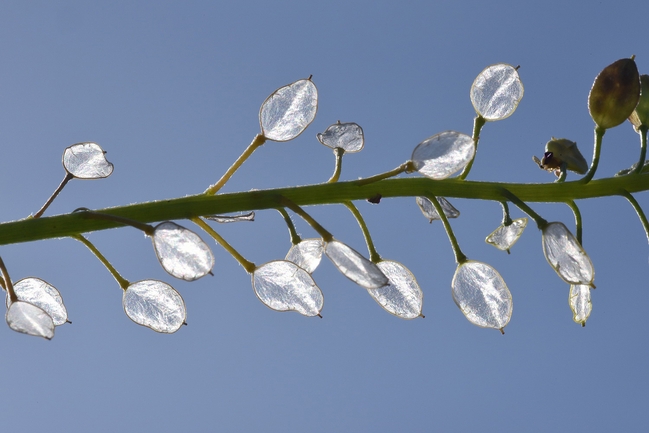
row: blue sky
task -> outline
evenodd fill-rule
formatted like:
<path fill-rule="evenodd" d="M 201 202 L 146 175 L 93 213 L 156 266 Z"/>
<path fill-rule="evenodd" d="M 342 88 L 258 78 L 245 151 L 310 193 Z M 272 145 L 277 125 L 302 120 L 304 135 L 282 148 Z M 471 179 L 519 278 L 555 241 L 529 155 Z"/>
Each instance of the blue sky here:
<path fill-rule="evenodd" d="M 326 296 L 322 320 L 269 310 L 255 298 L 248 275 L 224 250 L 210 242 L 216 257 L 215 276 L 188 283 L 172 280 L 156 262 L 149 240 L 132 228 L 90 234 L 90 238 L 128 280 L 162 279 L 178 289 L 187 303 L 189 325 L 173 335 L 161 335 L 131 323 L 122 310 L 120 288 L 98 261 L 76 241 L 64 239 L 0 247 L 0 252 L 14 280 L 35 275 L 61 290 L 73 324 L 59 327 L 52 342 L 25 336 L 0 326 L 5 356 L 0 425 L 8 431 L 208 431 L 489 431 L 514 432 L 647 430 L 648 391 L 645 307 L 649 272 L 647 239 L 633 210 L 620 197 L 579 202 L 584 220 L 584 246 L 595 264 L 597 289 L 593 294 L 593 312 L 585 329 L 574 323 L 567 304 L 568 288 L 543 259 L 540 234 L 531 223 L 510 256 L 484 244 L 484 238 L 500 224 L 501 210 L 496 203 L 451 200 L 463 215 L 451 223 L 465 254 L 497 268 L 513 293 L 514 313 L 505 335 L 471 325 L 452 302 L 449 285 L 455 269 L 453 253 L 440 223 L 427 224 L 411 198 L 385 200 L 378 206 L 359 203 L 381 256 L 406 264 L 424 290 L 424 318 L 405 322 L 386 313 L 365 293 L 324 262 L 313 275 Z M 594 127 L 585 102 L 596 73 L 615 60 L 635 54 L 641 74 L 649 71 L 644 1 L 623 2 L 462 2 L 135 2 L 4 2 L 0 7 L 1 102 L 0 113 L 2 221 L 17 220 L 35 212 L 65 175 L 60 160 L 66 146 L 83 140 L 100 143 L 116 170 L 104 181 L 72 181 L 46 213 L 51 216 L 81 207 L 100 208 L 198 193 L 217 180 L 259 131 L 257 114 L 262 101 L 276 88 L 312 74 L 320 95 L 318 115 L 308 130 L 292 143 L 266 143 L 228 183 L 223 192 L 317 183 L 328 180 L 335 162 L 331 150 L 319 144 L 314 136 L 338 120 L 359 123 L 365 131 L 365 150 L 345 157 L 342 181 L 390 170 L 408 159 L 417 143 L 445 129 L 471 133 L 474 112 L 468 96 L 473 78 L 488 65 L 501 62 L 519 65 L 526 95 L 512 118 L 485 126 L 470 179 L 515 182 L 551 182 L 553 177 L 534 166 L 532 155 L 540 156 L 551 135 L 575 140 L 589 161 Z M 290 245 L 286 227 L 277 212 L 259 212 L 255 222 L 216 227 L 244 256 L 258 264 L 284 256 Z M 639 139 L 628 123 L 606 133 L 598 177 L 610 175 L 636 162 Z M 358 225 L 342 205 L 308 209 L 337 238 L 365 252 Z M 571 211 L 563 205 L 534 204 L 541 216 L 574 226 Z M 299 221 L 298 230 L 307 237 L 316 235 Z"/>

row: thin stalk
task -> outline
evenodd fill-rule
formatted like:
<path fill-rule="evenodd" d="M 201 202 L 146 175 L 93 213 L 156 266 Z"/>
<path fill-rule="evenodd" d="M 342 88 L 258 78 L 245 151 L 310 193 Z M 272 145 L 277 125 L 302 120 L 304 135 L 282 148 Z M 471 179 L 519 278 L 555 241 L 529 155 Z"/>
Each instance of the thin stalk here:
<path fill-rule="evenodd" d="M 96 256 L 112 275 L 123 290 L 127 290 L 128 286 L 130 286 L 130 282 L 121 276 L 119 273 L 106 258 L 88 239 L 78 233 L 77 235 L 72 235 L 71 237 L 81 242 Z"/>
<path fill-rule="evenodd" d="M 103 220 L 121 223 L 129 226 L 133 227 L 142 231 L 149 236 L 153 236 L 155 229 L 152 225 L 146 224 L 127 218 L 122 217 L 99 212 L 92 211 L 87 209 L 77 209 L 76 211 L 81 213 L 87 218 Z"/>
<path fill-rule="evenodd" d="M 579 244 L 583 246 L 582 239 L 582 218 L 581 213 L 579 209 L 574 201 L 568 201 L 566 204 L 570 207 L 573 212 L 575 218 L 576 228 L 576 238 Z"/>
<path fill-rule="evenodd" d="M 6 287 L 4 287 L 8 294 L 10 298 L 11 303 L 15 303 L 18 299 L 16 294 L 14 290 L 12 282 L 5 265 L 1 257 L 0 258 L 0 270 L 5 283 Z"/>
<path fill-rule="evenodd" d="M 302 241 L 301 237 L 299 235 L 296 230 L 295 226 L 292 220 L 289 215 L 284 208 L 277 208 L 277 211 L 281 214 L 284 219 L 289 231 L 290 236 L 292 245 L 296 245 Z"/>
<path fill-rule="evenodd" d="M 502 189 L 502 195 L 518 207 L 524 212 L 528 214 L 536 223 L 539 230 L 543 230 L 547 225 L 549 223 L 533 210 L 523 201 L 515 195 L 506 189 Z"/>
<path fill-rule="evenodd" d="M 638 129 L 638 133 L 640 134 L 641 140 L 641 150 L 639 159 L 636 167 L 633 173 L 636 174 L 640 174 L 644 166 L 646 156 L 647 148 L 647 135 L 649 128 L 649 126 L 645 125 L 641 125 Z"/>
<path fill-rule="evenodd" d="M 632 206 L 636 212 L 642 224 L 646 235 L 649 242 L 649 222 L 644 212 L 635 198 L 627 191 L 621 191 L 620 195 L 626 198 Z"/>
<path fill-rule="evenodd" d="M 237 260 L 244 269 L 250 274 L 251 274 L 258 268 L 254 263 L 247 260 L 233 247 L 223 238 L 210 226 L 203 220 L 198 217 L 190 219 L 195 223 L 211 236 L 215 239 L 216 242 L 220 245 Z"/>
<path fill-rule="evenodd" d="M 334 172 L 331 177 L 327 182 L 330 183 L 334 183 L 339 180 L 342 168 L 342 162 L 343 156 L 345 152 L 345 149 L 336 147 L 334 150 L 335 158 L 336 158 L 335 163 L 335 167 Z"/>
<path fill-rule="evenodd" d="M 473 133 L 472 137 L 474 142 L 475 150 L 474 156 L 464 169 L 462 173 L 458 177 L 458 179 L 463 180 L 467 177 L 471 169 L 477 153 L 478 141 L 479 143 L 481 129 L 486 124 L 486 119 L 479 114 L 474 120 L 474 124 Z"/>
<path fill-rule="evenodd" d="M 501 204 L 503 212 L 503 218 L 502 222 L 503 226 L 507 226 L 512 225 L 513 221 L 510 216 L 510 215 L 509 207 L 507 201 L 500 201 Z"/>
<path fill-rule="evenodd" d="M 32 218 L 39 218 L 45 211 L 64 188 L 68 182 L 74 178 L 74 176 L 68 172 L 62 181 L 53 193 L 37 213 L 32 216 Z"/>
<path fill-rule="evenodd" d="M 436 197 L 431 194 L 425 196 L 431 201 L 439 215 L 451 244 L 452 248 L 454 252 L 456 263 L 460 266 L 468 260 L 465 254 L 463 254 L 460 248 L 456 238 L 448 220 L 443 210 Z"/>
<path fill-rule="evenodd" d="M 416 170 L 412 161 L 407 161 L 394 169 L 389 171 L 366 178 L 354 181 L 358 186 L 362 186 L 382 180 L 390 178 L 396 176 L 401 173 L 406 172 L 410 173 Z"/>
<path fill-rule="evenodd" d="M 306 212 L 300 207 L 287 198 L 283 197 L 279 200 L 283 206 L 287 207 L 297 214 L 307 222 L 322 238 L 325 243 L 331 242 L 333 239 L 333 235 L 329 232 L 314 219 Z"/>
<path fill-rule="evenodd" d="M 214 195 L 219 191 L 238 169 L 252 154 L 256 149 L 265 143 L 266 137 L 261 134 L 257 134 L 251 143 L 216 183 L 210 186 L 204 193 L 207 195 Z"/>
<path fill-rule="evenodd" d="M 593 177 L 597 169 L 600 157 L 602 141 L 604 135 L 607 130 L 596 125 L 595 132 L 595 141 L 594 146 L 593 157 L 590 168 L 584 177 L 579 180 L 579 182 L 584 183 L 588 183 Z"/>
<path fill-rule="evenodd" d="M 376 250 L 371 237 L 370 233 L 364 220 L 362 216 L 356 207 L 351 201 L 348 201 L 343 203 L 352 213 L 356 219 L 363 233 L 364 238 L 368 249 L 370 261 L 374 263 L 379 263 L 382 259 Z"/>

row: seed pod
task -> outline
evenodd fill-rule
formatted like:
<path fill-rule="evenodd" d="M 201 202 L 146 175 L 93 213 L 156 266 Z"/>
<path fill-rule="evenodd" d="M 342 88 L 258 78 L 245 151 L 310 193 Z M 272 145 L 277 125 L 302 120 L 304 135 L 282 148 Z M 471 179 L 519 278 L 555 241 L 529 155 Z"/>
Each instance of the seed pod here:
<path fill-rule="evenodd" d="M 649 126 L 649 75 L 640 75 L 641 87 L 641 94 L 639 102 L 634 111 L 629 118 L 629 120 L 634 126 L 637 131 L 641 125 Z"/>
<path fill-rule="evenodd" d="M 604 68 L 596 78 L 591 89 L 588 101 L 589 111 L 596 124 L 601 128 L 608 129 L 623 123 L 635 109 L 640 97 L 640 80 L 636 64 L 633 58 L 621 59 Z"/>
<path fill-rule="evenodd" d="M 552 137 L 552 139 L 546 143 L 544 156 L 540 161 L 537 157 L 533 157 L 535 161 L 542 169 L 553 172 L 559 176 L 562 164 L 566 162 L 566 168 L 577 173 L 582 174 L 587 173 L 588 165 L 585 159 L 577 147 L 576 142 L 564 138 L 560 139 Z"/>

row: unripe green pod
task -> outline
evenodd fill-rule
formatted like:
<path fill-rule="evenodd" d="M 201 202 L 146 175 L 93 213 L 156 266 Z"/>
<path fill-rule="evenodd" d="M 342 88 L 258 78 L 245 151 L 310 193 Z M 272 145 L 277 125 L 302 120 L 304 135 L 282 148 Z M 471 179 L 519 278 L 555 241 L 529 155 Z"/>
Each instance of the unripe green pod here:
<path fill-rule="evenodd" d="M 628 59 L 621 59 L 604 68 L 596 78 L 590 91 L 588 102 L 589 112 L 596 124 L 601 128 L 607 129 L 617 126 L 629 117 L 636 107 L 640 97 L 640 80 L 636 64 L 633 57 Z"/>
<path fill-rule="evenodd" d="M 629 118 L 629 120 L 634 126 L 637 131 L 641 125 L 649 126 L 649 75 L 640 75 L 641 89 L 641 94 L 639 102 L 634 111 Z"/>
<path fill-rule="evenodd" d="M 564 138 L 558 139 L 553 137 L 546 145 L 544 156 L 541 161 L 536 157 L 533 158 L 540 168 L 553 172 L 558 176 L 560 175 L 560 169 L 563 163 L 567 164 L 565 169 L 573 171 L 579 174 L 585 174 L 588 168 L 587 162 L 577 147 L 576 142 Z"/>

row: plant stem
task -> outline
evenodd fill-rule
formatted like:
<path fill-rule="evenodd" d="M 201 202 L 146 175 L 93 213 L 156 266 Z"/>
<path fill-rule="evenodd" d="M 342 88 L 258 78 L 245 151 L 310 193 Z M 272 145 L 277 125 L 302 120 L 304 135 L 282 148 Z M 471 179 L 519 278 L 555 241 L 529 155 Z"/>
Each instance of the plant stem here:
<path fill-rule="evenodd" d="M 344 202 L 344 204 L 352 213 L 356 219 L 363 233 L 364 238 L 368 249 L 370 261 L 374 263 L 378 263 L 383 260 L 376 250 L 371 237 L 370 233 L 362 216 L 356 207 L 351 201 Z"/>
<path fill-rule="evenodd" d="M 507 201 L 500 201 L 503 211 L 503 218 L 502 222 L 503 226 L 508 226 L 512 224 L 513 222 L 510 216 L 509 207 Z"/>
<path fill-rule="evenodd" d="M 216 183 L 210 186 L 205 192 L 206 195 L 214 195 L 220 190 L 236 171 L 252 154 L 256 149 L 265 143 L 266 137 L 261 134 L 257 134 L 251 143 L 231 166 Z"/>
<path fill-rule="evenodd" d="M 396 176 L 404 172 L 411 172 L 416 171 L 412 162 L 413 161 L 407 161 L 394 169 L 383 173 L 366 178 L 354 181 L 358 186 L 362 186 L 392 177 Z"/>
<path fill-rule="evenodd" d="M 518 207 L 524 212 L 534 219 L 536 223 L 539 230 L 543 230 L 543 228 L 547 226 L 548 222 L 544 219 L 538 214 L 534 211 L 523 201 L 518 197 L 506 189 L 502 189 L 502 195 Z"/>
<path fill-rule="evenodd" d="M 124 291 L 130 286 L 130 282 L 121 276 L 119 273 L 106 258 L 88 239 L 78 233 L 77 235 L 72 235 L 71 237 L 79 241 L 85 245 L 101 262 L 107 269 L 115 279 L 120 286 Z"/>
<path fill-rule="evenodd" d="M 478 141 L 479 143 L 481 129 L 486 124 L 486 119 L 479 114 L 474 120 L 474 124 L 473 133 L 472 137 L 474 142 L 475 150 L 474 156 L 464 169 L 462 173 L 458 177 L 458 179 L 463 180 L 467 177 L 471 169 L 477 153 Z"/>
<path fill-rule="evenodd" d="M 297 232 L 294 224 L 292 220 L 289 215 L 284 208 L 277 208 L 277 211 L 281 214 L 285 221 L 287 225 L 289 232 L 291 240 L 292 245 L 296 245 L 301 242 L 301 238 Z"/>
<path fill-rule="evenodd" d="M 141 203 L 97 210 L 98 213 L 105 213 L 145 223 L 191 218 L 203 215 L 221 214 L 278 208 L 278 196 L 284 197 L 299 206 L 338 204 L 352 200 L 364 200 L 379 195 L 383 198 L 425 196 L 429 194 L 446 197 L 487 200 L 499 202 L 503 201 L 503 189 L 509 191 L 522 201 L 529 202 L 563 203 L 573 200 L 619 195 L 620 189 L 632 193 L 649 190 L 649 172 L 638 175 L 613 177 L 593 180 L 586 184 L 578 180 L 568 182 L 535 184 L 461 181 L 456 179 L 434 180 L 422 177 L 413 177 L 382 180 L 368 185 L 360 186 L 354 181 L 222 194 L 211 196 L 200 194 L 172 199 Z M 127 224 L 114 221 L 91 219 L 79 212 L 67 214 L 0 223 L 0 245 L 66 237 L 75 234 L 121 227 Z"/>
<path fill-rule="evenodd" d="M 463 254 L 460 248 L 456 238 L 448 220 L 443 210 L 436 197 L 432 194 L 425 195 L 432 203 L 441 219 L 455 255 L 456 264 L 461 265 L 468 260 L 465 254 Z"/>
<path fill-rule="evenodd" d="M 575 218 L 576 228 L 576 238 L 579 244 L 583 246 L 582 239 L 582 220 L 581 213 L 579 209 L 574 201 L 568 201 L 567 204 L 573 212 Z"/>
<path fill-rule="evenodd" d="M 0 258 L 0 271 L 4 280 L 4 285 L 3 287 L 7 292 L 10 298 L 11 303 L 15 303 L 18 299 L 15 293 L 12 282 L 5 265 L 1 257 Z"/>
<path fill-rule="evenodd" d="M 211 236 L 215 239 L 216 242 L 220 245 L 237 260 L 244 269 L 250 274 L 251 274 L 258 268 L 254 263 L 247 260 L 233 247 L 210 226 L 203 220 L 200 218 L 196 217 L 191 219 L 195 223 Z"/>
<path fill-rule="evenodd" d="M 593 157 L 590 168 L 584 177 L 579 180 L 579 182 L 584 183 L 590 182 L 594 175 L 597 169 L 599 161 L 601 150 L 602 140 L 605 133 L 606 129 L 596 126 L 595 131 L 595 142 L 594 146 Z"/>
<path fill-rule="evenodd" d="M 642 224 L 646 235 L 649 242 L 649 222 L 644 212 L 637 201 L 629 192 L 625 191 L 621 191 L 620 195 L 626 198 L 633 207 L 637 214 Z"/>
<path fill-rule="evenodd" d="M 638 132 L 641 138 L 641 150 L 639 159 L 636 167 L 633 173 L 636 174 L 640 174 L 644 166 L 646 156 L 647 146 L 647 135 L 649 128 L 647 125 L 642 125 L 638 128 Z"/>
<path fill-rule="evenodd" d="M 59 194 L 63 189 L 68 182 L 75 177 L 67 171 L 66 175 L 61 183 L 37 213 L 32 216 L 32 218 L 39 218 L 45 211 Z"/>
<path fill-rule="evenodd" d="M 155 229 L 153 226 L 131 219 L 99 212 L 92 211 L 87 209 L 76 210 L 81 213 L 87 218 L 96 219 L 108 221 L 116 222 L 133 227 L 142 231 L 149 236 L 153 236 Z"/>
<path fill-rule="evenodd" d="M 338 147 L 334 149 L 335 159 L 336 157 L 335 163 L 335 167 L 334 172 L 331 177 L 327 182 L 330 183 L 334 183 L 339 180 L 342 168 L 342 162 L 343 156 L 346 150 Z"/>
<path fill-rule="evenodd" d="M 287 207 L 304 219 L 322 238 L 325 243 L 331 242 L 333 239 L 333 235 L 329 232 L 314 219 L 306 212 L 300 207 L 287 198 L 283 197 L 280 199 L 282 205 Z"/>

